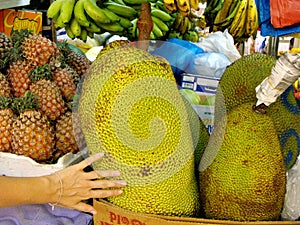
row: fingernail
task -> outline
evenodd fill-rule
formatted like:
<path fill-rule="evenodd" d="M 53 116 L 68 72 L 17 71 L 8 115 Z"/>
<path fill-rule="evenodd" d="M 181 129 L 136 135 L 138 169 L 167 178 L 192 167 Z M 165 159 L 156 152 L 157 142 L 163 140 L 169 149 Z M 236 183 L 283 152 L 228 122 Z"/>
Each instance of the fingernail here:
<path fill-rule="evenodd" d="M 112 171 L 112 176 L 120 176 L 120 171 Z"/>
<path fill-rule="evenodd" d="M 118 190 L 118 193 L 119 195 L 123 193 L 123 190 Z"/>
<path fill-rule="evenodd" d="M 98 213 L 97 212 L 96 210 L 91 210 L 90 213 L 94 215 Z"/>
<path fill-rule="evenodd" d="M 127 185 L 126 181 L 125 181 L 121 180 L 123 181 L 118 181 L 118 183 L 122 186 L 126 186 Z"/>

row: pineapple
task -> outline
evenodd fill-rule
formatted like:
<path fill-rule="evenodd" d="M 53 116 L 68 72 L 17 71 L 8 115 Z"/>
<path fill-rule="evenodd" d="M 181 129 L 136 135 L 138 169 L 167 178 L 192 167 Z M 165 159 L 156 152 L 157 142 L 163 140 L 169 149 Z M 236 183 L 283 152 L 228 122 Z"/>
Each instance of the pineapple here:
<path fill-rule="evenodd" d="M 71 111 L 67 111 L 60 119 L 56 121 L 56 129 L 55 133 L 56 147 L 57 150 L 62 153 L 62 155 L 72 152 L 74 154 L 78 152 L 79 150 L 74 133 L 72 119 L 72 113 Z"/>
<path fill-rule="evenodd" d="M 12 88 L 13 95 L 17 97 L 22 97 L 29 89 L 31 82 L 30 78 L 28 76 L 29 73 L 34 67 L 28 64 L 28 62 L 24 60 L 18 60 L 11 63 L 7 71 L 8 75 L 8 78 L 11 84 Z"/>
<path fill-rule="evenodd" d="M 91 61 L 86 57 L 80 53 L 76 52 L 71 52 L 67 55 L 66 59 L 66 63 L 79 74 L 80 77 L 84 77 L 83 76 L 90 66 L 91 65 Z"/>
<path fill-rule="evenodd" d="M 53 80 L 54 82 L 60 89 L 64 98 L 68 101 L 72 100 L 72 99 L 76 92 L 76 84 L 74 78 L 74 71 L 70 68 L 67 67 L 63 68 L 60 67 L 53 71 Z"/>
<path fill-rule="evenodd" d="M 11 88 L 9 82 L 6 78 L 5 75 L 0 72 L 0 95 L 2 95 L 2 94 L 9 98 L 12 97 Z"/>
<path fill-rule="evenodd" d="M 38 66 L 34 69 L 33 69 L 29 75 L 30 79 L 32 80 L 32 84 L 30 86 L 30 90 L 37 98 L 41 113 L 46 116 L 51 120 L 57 120 L 65 111 L 65 102 L 62 95 L 61 91 L 57 85 L 54 82 L 50 81 L 52 74 L 49 65 L 45 64 L 47 65 L 42 66 Z"/>
<path fill-rule="evenodd" d="M 8 98 L 3 94 L 1 94 L 0 97 L 0 151 L 3 152 L 12 152 L 11 142 L 12 136 L 12 126 L 14 119 L 14 114 L 12 109 L 11 108 L 12 98 Z"/>
<path fill-rule="evenodd" d="M 13 46 L 13 44 L 10 38 L 4 33 L 0 32 L 0 69 L 2 69 L 6 67 L 7 66 L 7 62 L 5 58 L 6 58 L 6 54 Z"/>
<path fill-rule="evenodd" d="M 42 114 L 38 109 L 37 101 L 34 95 L 29 91 L 21 98 L 16 98 L 13 104 L 13 108 L 19 113 L 18 117 L 14 120 L 12 128 L 12 149 L 14 154 L 21 155 L 29 157 L 38 162 L 44 162 L 52 158 L 55 150 L 54 149 L 55 144 L 54 137 L 54 130 L 50 122 L 47 117 Z"/>

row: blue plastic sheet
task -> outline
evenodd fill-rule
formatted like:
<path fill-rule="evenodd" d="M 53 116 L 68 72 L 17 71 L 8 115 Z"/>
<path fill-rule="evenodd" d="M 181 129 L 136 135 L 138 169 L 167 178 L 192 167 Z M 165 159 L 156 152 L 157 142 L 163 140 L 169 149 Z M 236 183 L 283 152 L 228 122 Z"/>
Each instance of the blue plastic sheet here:
<path fill-rule="evenodd" d="M 300 25 L 295 25 L 282 28 L 274 28 L 272 24 L 271 23 L 270 4 L 270 0 L 255 0 L 257 5 L 259 20 L 259 26 L 261 30 L 261 35 L 264 36 L 271 36 L 276 37 L 285 36 L 293 34 L 298 33 L 300 32 Z"/>

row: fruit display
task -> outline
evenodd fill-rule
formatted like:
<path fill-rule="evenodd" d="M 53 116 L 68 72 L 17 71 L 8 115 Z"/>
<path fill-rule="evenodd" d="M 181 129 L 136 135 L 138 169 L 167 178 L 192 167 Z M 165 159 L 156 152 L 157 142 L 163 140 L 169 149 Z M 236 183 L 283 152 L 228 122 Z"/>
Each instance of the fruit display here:
<path fill-rule="evenodd" d="M 200 208 L 195 166 L 195 162 L 199 162 L 199 158 L 209 137 L 208 133 L 195 112 L 189 104 L 179 93 L 171 67 L 165 59 L 152 55 L 146 51 L 134 47 L 126 41 L 115 41 L 105 46 L 91 66 L 83 83 L 78 108 L 78 113 L 88 148 L 93 153 L 105 151 L 106 156 L 99 162 L 92 164 L 95 169 L 105 169 L 113 168 L 121 171 L 122 177 L 128 184 L 121 197 L 109 197 L 108 201 L 123 208 L 138 212 L 175 216 L 197 216 Z"/>
<path fill-rule="evenodd" d="M 210 27 L 210 31 L 223 31 L 228 28 L 229 33 L 232 35 L 236 42 L 241 42 L 247 40 L 251 35 L 255 35 L 258 27 L 258 14 L 255 0 L 208 0 L 207 5 L 203 14 L 206 22 L 206 26 Z"/>
<path fill-rule="evenodd" d="M 138 29 L 137 24 L 140 14 L 141 4 L 143 0 L 139 2 L 135 1 L 113 0 L 100 1 L 90 0 L 74 0 L 70 1 L 56 0 L 49 6 L 47 13 L 48 18 L 52 19 L 56 28 L 65 28 L 68 36 L 72 39 L 77 38 L 86 41 L 88 36 L 93 38 L 95 34 L 102 34 L 107 32 L 124 36 L 131 40 L 137 40 L 138 36 Z M 169 37 L 176 37 L 190 41 L 197 42 L 199 38 L 196 28 L 196 16 L 190 12 L 193 8 L 198 9 L 197 0 L 189 1 L 185 0 L 177 1 L 177 7 L 170 9 L 170 4 L 175 4 L 175 0 L 171 3 L 167 1 L 159 0 L 155 1 L 150 1 L 151 5 L 151 15 L 153 23 L 152 31 L 149 38 L 155 40 L 159 39 L 164 40 Z"/>
<path fill-rule="evenodd" d="M 26 156 L 40 163 L 54 163 L 60 157 L 70 152 L 75 154 L 79 151 L 79 147 L 75 139 L 71 117 L 73 98 L 76 91 L 77 85 L 84 74 L 91 64 L 84 55 L 73 52 L 65 42 L 58 45 L 47 38 L 40 35 L 33 34 L 27 30 L 16 31 L 9 37 L 0 32 L 0 41 L 2 44 L 0 48 L 1 55 L 0 62 L 1 68 L 0 72 L 1 98 L 1 114 L 0 151 Z"/>

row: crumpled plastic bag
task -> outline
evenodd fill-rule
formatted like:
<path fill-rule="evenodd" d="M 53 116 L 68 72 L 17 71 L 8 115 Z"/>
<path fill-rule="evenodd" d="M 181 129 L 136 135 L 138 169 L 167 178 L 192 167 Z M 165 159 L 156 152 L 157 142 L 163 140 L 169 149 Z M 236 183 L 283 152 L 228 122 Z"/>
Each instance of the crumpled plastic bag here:
<path fill-rule="evenodd" d="M 297 161 L 295 164 L 287 173 L 287 179 L 286 192 L 284 206 L 282 211 L 281 216 L 283 220 L 292 220 L 290 221 L 297 220 L 300 216 L 300 162 L 299 157 Z"/>
<path fill-rule="evenodd" d="M 234 44 L 234 40 L 232 36 L 229 33 L 227 29 L 223 32 L 219 31 L 209 34 L 206 38 L 202 38 L 196 45 L 197 45 L 202 48 L 205 52 L 210 52 L 221 53 L 225 55 L 229 59 L 231 63 L 240 58 L 241 58 L 241 55 Z"/>
<path fill-rule="evenodd" d="M 188 71 L 193 74 L 197 74 L 210 77 L 220 79 L 226 69 L 231 63 L 227 56 L 221 53 L 211 52 L 207 52 L 209 53 L 204 53 L 196 55 L 194 59 L 189 65 Z"/>

